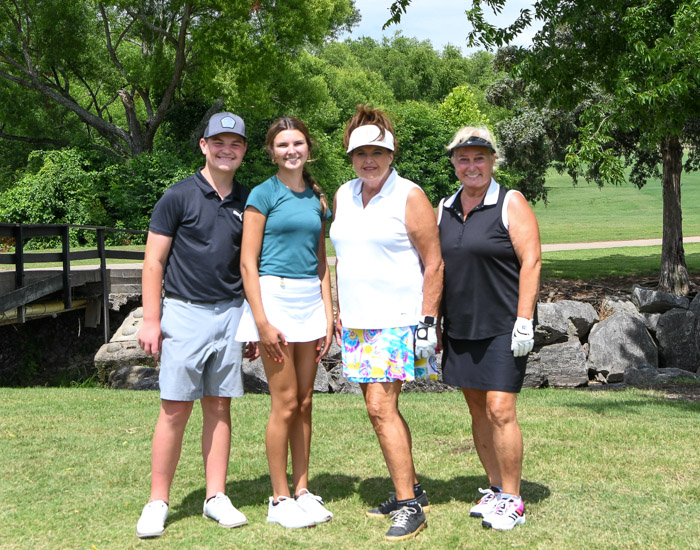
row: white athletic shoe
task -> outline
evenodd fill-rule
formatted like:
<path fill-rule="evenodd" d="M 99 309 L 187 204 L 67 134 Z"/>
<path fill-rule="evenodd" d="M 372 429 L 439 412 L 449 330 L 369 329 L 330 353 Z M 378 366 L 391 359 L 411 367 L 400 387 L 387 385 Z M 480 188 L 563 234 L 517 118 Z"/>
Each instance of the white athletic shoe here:
<path fill-rule="evenodd" d="M 296 501 L 300 508 L 310 516 L 316 524 L 326 522 L 333 519 L 333 514 L 324 507 L 322 498 L 309 492 L 308 489 L 302 489 L 304 493 L 296 497 Z"/>
<path fill-rule="evenodd" d="M 521 498 L 515 497 L 505 498 L 501 497 L 494 512 L 482 520 L 482 526 L 498 530 L 509 530 L 520 524 L 524 524 L 526 520 L 524 509 L 524 504 Z"/>
<path fill-rule="evenodd" d="M 218 522 L 221 527 L 228 528 L 238 527 L 247 524 L 247 520 L 244 514 L 235 508 L 232 504 L 230 500 L 225 494 L 218 492 L 215 496 L 205 501 L 203 507 L 203 516 Z"/>
<path fill-rule="evenodd" d="M 470 517 L 479 517 L 484 518 L 494 512 L 497 506 L 499 498 L 498 494 L 490 488 L 484 490 L 479 487 L 479 492 L 483 495 L 474 506 L 470 510 Z"/>
<path fill-rule="evenodd" d="M 162 500 L 156 500 L 146 504 L 143 509 L 139 520 L 136 527 L 137 536 L 141 538 L 156 537 L 160 536 L 164 531 L 165 521 L 168 515 L 168 505 Z"/>
<path fill-rule="evenodd" d="M 277 523 L 287 528 L 296 528 L 311 527 L 315 525 L 314 519 L 303 510 L 293 498 L 280 496 L 278 499 L 278 503 L 274 504 L 273 496 L 269 498 L 267 522 L 273 523 Z"/>

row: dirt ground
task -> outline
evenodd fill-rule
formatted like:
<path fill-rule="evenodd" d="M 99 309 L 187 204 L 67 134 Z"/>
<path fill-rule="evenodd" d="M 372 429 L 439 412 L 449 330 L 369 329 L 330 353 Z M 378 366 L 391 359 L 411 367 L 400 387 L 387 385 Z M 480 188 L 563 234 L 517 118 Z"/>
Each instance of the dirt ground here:
<path fill-rule="evenodd" d="M 607 277 L 593 280 L 561 279 L 549 279 L 542 281 L 540 292 L 540 302 L 553 302 L 561 300 L 571 300 L 582 301 L 590 303 L 600 312 L 600 305 L 605 296 L 609 295 L 620 296 L 630 296 L 634 283 L 647 288 L 655 288 L 658 283 L 658 279 L 641 280 L 635 277 Z M 674 382 L 653 387 L 649 389 L 661 393 L 666 399 L 700 402 L 700 383 L 678 383 Z M 690 275 L 691 287 L 691 297 L 700 291 L 700 275 Z"/>
<path fill-rule="evenodd" d="M 627 296 L 631 295 L 633 285 L 637 284 L 646 288 L 656 288 L 659 279 L 640 279 L 636 277 L 605 277 L 601 278 L 585 280 L 575 279 L 562 279 L 552 278 L 541 281 L 540 302 L 552 302 L 566 299 L 570 300 L 585 301 L 593 304 L 600 303 L 606 295 Z M 700 274 L 690 275 L 691 287 L 691 296 L 700 291 Z"/>

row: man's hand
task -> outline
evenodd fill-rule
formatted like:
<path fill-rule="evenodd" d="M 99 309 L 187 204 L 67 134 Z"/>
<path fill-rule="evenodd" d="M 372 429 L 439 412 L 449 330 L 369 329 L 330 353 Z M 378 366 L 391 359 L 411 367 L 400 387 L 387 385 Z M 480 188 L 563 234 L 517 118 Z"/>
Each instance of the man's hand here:
<path fill-rule="evenodd" d="M 162 343 L 162 335 L 160 325 L 160 321 L 148 321 L 144 320 L 138 334 L 138 343 L 147 355 L 152 355 L 157 358 L 161 351 Z"/>

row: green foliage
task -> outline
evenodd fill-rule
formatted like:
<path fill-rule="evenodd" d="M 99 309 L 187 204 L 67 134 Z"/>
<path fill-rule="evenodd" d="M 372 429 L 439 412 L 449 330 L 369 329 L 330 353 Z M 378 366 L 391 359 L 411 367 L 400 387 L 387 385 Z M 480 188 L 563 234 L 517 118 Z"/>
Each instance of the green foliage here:
<path fill-rule="evenodd" d="M 36 179 L 44 187 L 72 185 L 83 189 L 69 217 L 58 206 L 57 193 L 48 193 L 52 208 L 31 207 L 26 191 L 0 195 L 0 211 L 19 220 L 83 223 L 145 230 L 154 203 L 171 183 L 190 174 L 203 163 L 196 144 L 203 129 L 202 120 L 211 108 L 235 111 L 247 121 L 248 153 L 236 178 L 250 189 L 275 173 L 264 148 L 265 132 L 278 116 L 296 115 L 307 123 L 316 144 L 309 168 L 331 199 L 341 183 L 355 177 L 341 142 L 344 126 L 359 104 L 381 105 L 395 116 L 403 153 L 396 158 L 399 172 L 423 185 L 434 203 L 454 187 L 454 177 L 443 151 L 453 132 L 467 121 L 501 121 L 507 109 L 488 104 L 484 91 L 497 76 L 492 53 L 480 52 L 466 57 L 453 45 L 436 52 L 429 42 L 397 35 L 379 42 L 366 38 L 339 43 L 327 41 L 356 22 L 358 14 L 349 0 L 232 1 L 180 2 L 162 4 L 125 0 L 98 4 L 82 1 L 69 5 L 53 0 L 46 4 L 31 0 L 0 13 L 0 59 L 0 69 L 12 77 L 0 78 L 0 154 L 4 154 L 0 174 L 0 193 L 19 185 L 24 191 Z M 34 80 L 22 61 L 25 47 L 37 52 L 39 72 Z M 52 172 L 43 163 L 43 152 L 27 161 L 27 154 L 35 147 L 45 151 L 64 148 L 53 157 Z M 12 18 L 26 19 L 28 27 L 19 32 Z M 42 39 L 57 49 L 51 52 L 44 50 Z M 175 39 L 183 32 L 184 47 Z M 66 171 L 58 166 L 65 157 Z"/>
<path fill-rule="evenodd" d="M 179 155 L 166 151 L 157 151 L 152 153 L 143 153 L 126 162 L 109 165 L 99 176 L 100 186 L 105 190 L 106 208 L 110 214 L 110 223 L 115 227 L 147 231 L 153 206 L 169 186 L 193 173 L 200 159 L 183 152 Z"/>
<path fill-rule="evenodd" d="M 90 159 L 80 150 L 70 149 L 56 151 L 33 151 L 29 158 L 29 170 L 17 182 L 13 187 L 0 195 L 0 221 L 7 223 L 64 223 L 82 225 L 103 225 L 109 220 L 98 188 L 95 184 L 96 173 L 90 166 Z M 71 245 L 83 244 L 90 238 L 90 233 L 77 232 L 71 235 Z M 55 244 L 54 240 L 46 245 Z M 30 240 L 28 247 L 33 246 Z"/>
<path fill-rule="evenodd" d="M 394 118 L 398 150 L 394 164 L 400 175 L 420 185 L 426 193 L 432 204 L 436 205 L 440 199 L 454 191 L 459 185 L 455 178 L 454 171 L 445 153 L 445 147 L 451 140 L 454 130 L 439 114 L 438 109 L 427 103 L 409 101 L 398 104 L 390 111 Z"/>
<path fill-rule="evenodd" d="M 443 119 L 453 128 L 459 128 L 465 126 L 488 126 L 490 123 L 488 119 L 480 110 L 474 93 L 468 85 L 455 87 L 438 107 L 438 112 Z"/>
<path fill-rule="evenodd" d="M 58 130 L 65 144 L 78 145 L 81 136 L 121 157 L 131 157 L 152 149 L 156 134 L 175 104 L 193 97 L 223 98 L 231 105 L 253 105 L 269 114 L 274 102 L 268 95 L 269 86 L 285 74 L 303 47 L 319 45 L 356 22 L 358 15 L 351 0 L 259 0 L 148 2 L 129 0 L 95 3 L 90 1 L 28 0 L 20 3 L 3 1 L 0 10 L 0 90 L 0 104 L 13 101 L 13 94 L 19 90 L 32 91 L 28 110 L 57 111 L 66 122 L 50 130 Z M 30 128 L 21 123 L 5 128 L 19 135 Z"/>

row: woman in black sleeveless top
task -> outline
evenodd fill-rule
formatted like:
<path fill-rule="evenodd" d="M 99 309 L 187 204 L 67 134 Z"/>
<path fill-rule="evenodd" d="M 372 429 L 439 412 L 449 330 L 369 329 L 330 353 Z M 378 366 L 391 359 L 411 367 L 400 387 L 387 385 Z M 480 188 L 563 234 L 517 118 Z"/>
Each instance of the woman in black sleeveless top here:
<path fill-rule="evenodd" d="M 492 177 L 497 155 L 494 139 L 486 128 L 465 127 L 459 130 L 448 147 L 448 154 L 462 185 L 456 194 L 442 201 L 439 208 L 440 241 L 445 267 L 445 276 L 442 306 L 443 330 L 443 378 L 446 383 L 460 387 L 466 399 L 472 419 L 472 432 L 479 457 L 489 479 L 490 488 L 480 491 L 483 496 L 470 511 L 471 517 L 481 517 L 483 526 L 498 529 L 510 529 L 525 521 L 524 505 L 520 494 L 523 442 L 516 414 L 516 399 L 524 378 L 527 355 L 534 345 L 533 318 L 539 287 L 541 252 L 538 226 L 534 213 L 521 193 L 500 187 Z"/>

